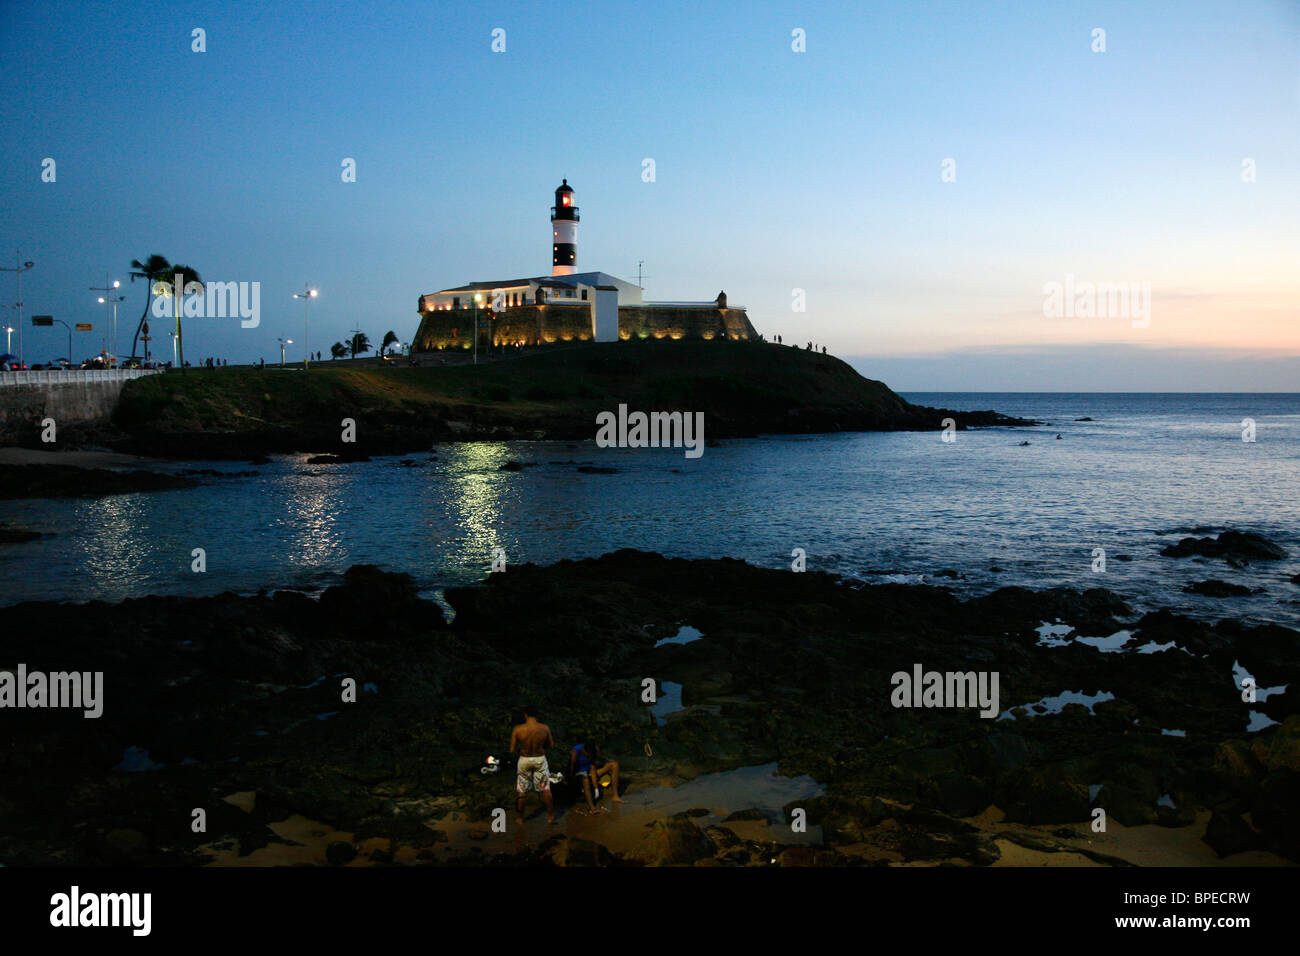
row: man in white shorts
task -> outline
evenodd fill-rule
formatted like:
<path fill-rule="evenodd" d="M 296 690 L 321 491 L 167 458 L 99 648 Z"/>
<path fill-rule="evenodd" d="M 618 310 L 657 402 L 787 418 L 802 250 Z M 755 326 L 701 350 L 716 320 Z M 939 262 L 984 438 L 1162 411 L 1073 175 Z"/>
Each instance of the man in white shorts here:
<path fill-rule="evenodd" d="M 555 820 L 553 801 L 550 786 L 549 769 L 545 755 L 546 750 L 555 747 L 549 727 L 536 719 L 537 705 L 529 704 L 524 708 L 525 722 L 514 727 L 510 740 L 510 752 L 520 754 L 517 769 L 517 822 L 522 823 L 527 792 L 531 790 L 540 794 L 548 812 L 548 823 L 553 824 Z"/>

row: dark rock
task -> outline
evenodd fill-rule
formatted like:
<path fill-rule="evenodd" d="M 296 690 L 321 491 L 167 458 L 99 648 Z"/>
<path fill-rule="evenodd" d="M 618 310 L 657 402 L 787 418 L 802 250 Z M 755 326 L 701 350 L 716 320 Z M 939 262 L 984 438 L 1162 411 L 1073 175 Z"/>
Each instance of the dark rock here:
<path fill-rule="evenodd" d="M 1212 812 L 1203 839 L 1220 857 L 1224 857 L 1260 848 L 1261 842 L 1259 834 L 1249 826 L 1239 814 L 1227 813 L 1217 809 Z"/>
<path fill-rule="evenodd" d="M 306 464 L 349 463 L 366 462 L 371 461 L 370 456 L 358 453 L 352 454 L 321 454 L 310 457 L 306 460 Z"/>
<path fill-rule="evenodd" d="M 562 838 L 543 857 L 557 867 L 600 867 L 609 866 L 614 863 L 613 856 L 607 848 L 595 842 L 575 837 Z"/>
<path fill-rule="evenodd" d="M 1050 768 L 1026 768 L 1010 773 L 998 788 L 998 805 L 1003 807 L 1007 821 L 1035 824 L 1072 822 L 1090 819 L 1088 791 L 1065 772 Z"/>
<path fill-rule="evenodd" d="M 34 465 L 0 465 L 0 499 L 72 497 L 94 497 L 171 489 L 197 487 L 201 482 L 192 477 L 140 470 L 123 471 L 52 464 Z"/>
<path fill-rule="evenodd" d="M 715 856 L 717 848 L 713 841 L 692 822 L 681 817 L 662 820 L 657 820 L 648 825 L 646 834 L 629 855 L 633 859 L 649 865 L 689 865 L 699 860 Z"/>
<path fill-rule="evenodd" d="M 779 866 L 786 867 L 810 867 L 815 865 L 815 854 L 811 848 L 803 846 L 792 846 L 784 849 L 779 856 Z"/>
<path fill-rule="evenodd" d="M 1287 557 L 1288 553 L 1277 544 L 1257 534 L 1246 532 L 1224 531 L 1217 538 L 1184 538 L 1176 544 L 1165 547 L 1160 553 L 1165 556 L 1184 557 L 1195 555 L 1232 559 L 1244 562 L 1252 560 L 1279 560 Z"/>
<path fill-rule="evenodd" d="M 957 817 L 967 817 L 977 815 L 987 808 L 992 801 L 987 783 L 975 777 L 960 773 L 943 773 L 934 778 L 939 806 L 948 813 Z"/>
<path fill-rule="evenodd" d="M 725 850 L 740 845 L 743 841 L 730 829 L 722 826 L 714 825 L 706 828 L 704 833 L 720 848 Z"/>
<path fill-rule="evenodd" d="M 340 841 L 333 841 L 326 847 L 326 860 L 331 865 L 345 865 L 358 857 L 358 850 L 354 844 Z"/>
<path fill-rule="evenodd" d="M 358 564 L 348 569 L 342 585 L 327 588 L 320 596 L 319 607 L 325 615 L 348 621 L 373 621 L 376 607 L 384 607 L 385 617 L 418 618 L 436 627 L 444 623 L 440 615 L 429 615 L 426 603 L 419 599 L 417 586 L 408 574 L 385 572 L 372 565 Z M 356 633 L 357 640 L 383 640 L 383 629 L 368 627 Z"/>
<path fill-rule="evenodd" d="M 743 821 L 765 821 L 768 819 L 766 814 L 760 810 L 755 808 L 751 808 L 733 812 L 724 819 L 724 823 Z"/>
<path fill-rule="evenodd" d="M 626 550 L 545 567 L 523 564 L 446 593 L 454 624 L 405 577 L 361 566 L 317 601 L 296 590 L 196 598 L 150 597 L 110 606 L 31 603 L 0 608 L 0 659 L 115 673 L 117 691 L 102 718 L 65 728 L 38 711 L 8 710 L 0 789 L 0 858 L 15 865 L 102 864 L 124 858 L 69 823 L 83 820 L 88 835 L 133 825 L 132 806 L 147 820 L 184 819 L 197 793 L 257 792 L 255 810 L 209 810 L 209 835 L 161 835 L 146 827 L 138 864 L 202 863 L 197 847 L 226 840 L 247 852 L 267 842 L 268 824 L 298 813 L 406 857 L 433 837 L 426 822 L 459 811 L 489 843 L 460 843 L 439 862 L 545 863 L 537 851 L 506 853 L 482 821 L 509 797 L 509 775 L 480 775 L 485 754 L 500 754 L 510 709 L 534 698 L 559 738 L 587 728 L 639 786 L 779 760 L 784 775 L 810 774 L 826 791 L 799 798 L 771 818 L 774 835 L 797 806 L 832 848 L 857 843 L 905 856 L 903 844 L 928 859 L 982 861 L 992 856 L 959 815 L 978 812 L 987 798 L 1015 820 L 1088 823 L 1087 781 L 1104 785 L 1095 803 L 1119 822 L 1182 823 L 1188 808 L 1248 815 L 1265 848 L 1285 856 L 1293 852 L 1300 759 L 1285 693 L 1255 707 L 1285 723 L 1246 736 L 1246 705 L 1224 688 L 1234 659 L 1270 686 L 1300 680 L 1300 633 L 1278 625 L 1250 626 L 1232 618 L 1215 624 L 1155 611 L 1135 625 L 1117 596 L 1105 591 L 1003 589 L 970 601 L 934 586 L 847 584 L 825 573 L 792 574 L 732 560 L 682 560 Z M 997 669 L 1005 702 L 1013 706 L 1067 689 L 1114 692 L 1093 714 L 983 721 L 968 709 L 895 710 L 889 700 L 890 673 L 918 661 L 936 670 Z M 744 849 L 754 866 L 771 855 L 686 816 L 647 830 L 641 859 L 740 865 L 717 855 Z M 1087 647 L 1038 648 L 1033 628 L 1059 618 L 1087 635 L 1117 623 L 1136 632 L 1134 643 L 1175 641 L 1191 653 L 1099 654 Z M 646 673 L 683 684 L 683 699 L 702 703 L 663 727 L 649 727 L 642 708 L 626 708 Z M 126 746 L 142 746 L 162 769 L 147 773 L 114 772 Z M 709 637 L 653 651 L 655 639 L 686 620 Z M 354 705 L 338 701 L 341 676 L 355 677 L 360 696 Z M 1186 728 L 1187 738 L 1162 737 L 1160 728 Z M 721 685 L 732 689 L 723 701 L 704 700 Z M 1055 852 L 1077 851 L 1049 836 Z M 1165 792 L 1178 806 L 1159 807 Z"/>
<path fill-rule="evenodd" d="M 1271 728 L 1267 735 L 1256 740 L 1251 749 L 1253 754 L 1267 771 L 1287 770 L 1293 772 L 1300 772 L 1300 715 L 1291 715 L 1277 727 Z"/>
<path fill-rule="evenodd" d="M 1226 786 L 1230 792 L 1238 794 L 1251 792 L 1263 776 L 1265 771 L 1248 745 L 1239 740 L 1228 740 L 1216 745 L 1213 761 L 1213 772 Z"/>
<path fill-rule="evenodd" d="M 1001 858 L 992 835 L 974 832 L 957 834 L 937 832 L 909 826 L 904 829 L 900 847 L 905 857 L 911 860 L 932 860 L 961 858 L 969 860 L 977 865 L 989 865 Z"/>
<path fill-rule="evenodd" d="M 141 862 L 146 852 L 146 837 L 141 831 L 129 828 L 114 828 L 103 835 L 101 842 L 101 850 L 110 862 L 119 863 L 136 863 Z"/>
<path fill-rule="evenodd" d="M 1253 593 L 1257 593 L 1262 589 L 1255 589 L 1215 579 L 1210 579 L 1205 581 L 1195 582 L 1183 587 L 1182 591 L 1186 593 L 1193 593 L 1217 598 L 1249 595 Z"/>
<path fill-rule="evenodd" d="M 1156 823 L 1160 826 L 1170 828 L 1179 828 L 1192 825 L 1195 821 L 1196 815 L 1192 808 L 1183 806 L 1171 807 L 1159 804 L 1156 808 Z"/>
<path fill-rule="evenodd" d="M 618 473 L 619 469 L 611 467 L 604 467 L 583 465 L 585 466 L 579 466 L 576 470 L 581 473 L 588 474 L 613 474 Z"/>
<path fill-rule="evenodd" d="M 1260 831 L 1264 848 L 1283 856 L 1293 861 L 1300 862 L 1300 822 L 1296 815 L 1296 807 L 1300 805 L 1300 774 L 1287 770 L 1279 770 L 1270 773 L 1263 781 L 1250 804 L 1251 821 Z"/>

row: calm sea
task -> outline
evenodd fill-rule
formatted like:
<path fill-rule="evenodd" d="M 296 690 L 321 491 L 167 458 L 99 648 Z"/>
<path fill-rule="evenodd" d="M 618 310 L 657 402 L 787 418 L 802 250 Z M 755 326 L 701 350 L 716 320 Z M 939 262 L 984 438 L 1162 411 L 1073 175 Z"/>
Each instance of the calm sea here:
<path fill-rule="evenodd" d="M 911 393 L 909 400 L 942 407 L 988 409 L 1051 422 L 1047 427 L 961 431 L 952 444 L 941 441 L 938 421 L 933 433 L 866 433 L 725 440 L 694 460 L 677 450 L 598 449 L 591 441 L 449 444 L 421 454 L 349 465 L 306 465 L 304 455 L 278 457 L 255 477 L 228 477 L 199 488 L 95 499 L 0 501 L 0 520 L 54 534 L 34 542 L 0 547 L 1 604 L 37 599 L 114 601 L 149 594 L 208 594 L 288 586 L 315 590 L 334 582 L 349 565 L 363 562 L 409 573 L 429 591 L 482 578 L 500 548 L 509 563 L 549 563 L 630 547 L 689 557 L 738 557 L 767 567 L 788 567 L 795 547 L 807 551 L 807 567 L 868 580 L 933 581 L 978 594 L 1002 585 L 1109 587 L 1145 607 L 1170 606 L 1204 617 L 1236 616 L 1295 625 L 1300 616 L 1300 587 L 1288 581 L 1300 568 L 1300 395 Z M 1217 561 L 1160 558 L 1159 548 L 1188 534 L 1229 528 L 1259 532 L 1286 547 L 1293 557 L 1238 570 Z M 1248 598 L 1210 599 L 1181 593 L 1183 584 L 1212 577 L 1266 589 Z M 249 468 L 241 463 L 185 463 L 230 472 Z M 615 467 L 616 474 L 579 474 L 580 464 Z M 206 573 L 190 570 L 196 547 L 206 551 Z M 537 464 L 521 471 L 498 470 L 510 459 Z M 1104 574 L 1092 570 L 1097 547 L 1108 557 Z M 1255 442 L 1242 441 L 1244 418 L 1255 422 Z M 933 575 L 948 568 L 962 575 L 955 581 Z"/>

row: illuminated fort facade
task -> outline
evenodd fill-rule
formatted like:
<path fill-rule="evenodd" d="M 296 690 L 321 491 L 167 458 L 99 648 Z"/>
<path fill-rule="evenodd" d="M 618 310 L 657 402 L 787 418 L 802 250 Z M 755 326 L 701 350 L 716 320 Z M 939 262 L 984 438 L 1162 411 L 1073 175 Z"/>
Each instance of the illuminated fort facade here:
<path fill-rule="evenodd" d="M 422 295 L 417 304 L 421 322 L 411 349 L 415 352 L 473 348 L 476 325 L 481 348 L 491 345 L 533 345 L 583 341 L 610 342 L 635 339 L 693 339 L 742 341 L 758 339 L 743 307 L 729 306 L 724 292 L 709 302 L 646 302 L 640 287 L 603 272 L 577 272 L 577 233 L 579 217 L 573 191 L 565 179 L 555 192 L 555 205 L 551 208 L 552 270 L 550 276 L 472 283 Z"/>

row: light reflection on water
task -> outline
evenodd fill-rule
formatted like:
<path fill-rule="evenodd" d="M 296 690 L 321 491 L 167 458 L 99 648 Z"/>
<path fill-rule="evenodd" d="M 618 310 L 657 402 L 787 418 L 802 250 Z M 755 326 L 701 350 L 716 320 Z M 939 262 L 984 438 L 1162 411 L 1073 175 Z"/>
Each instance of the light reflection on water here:
<path fill-rule="evenodd" d="M 284 559 L 292 568 L 327 572 L 348 566 L 347 550 L 343 542 L 344 535 L 340 524 L 347 519 L 348 502 L 340 499 L 332 493 L 335 482 L 327 475 L 309 472 L 289 475 L 280 485 L 281 497 L 280 505 L 271 515 L 271 528 L 279 532 L 277 537 L 285 543 Z"/>
<path fill-rule="evenodd" d="M 1189 398 L 1019 395 L 950 402 L 957 407 L 993 407 L 1054 422 L 1040 429 L 960 432 L 956 444 L 942 444 L 936 432 L 794 436 L 722 442 L 694 461 L 674 449 L 597 449 L 592 442 L 489 442 L 440 445 L 433 460 L 423 453 L 362 463 L 307 466 L 304 455 L 278 457 L 254 477 L 217 479 L 204 487 L 98 499 L 0 501 L 0 521 L 55 533 L 32 543 L 0 547 L 1 603 L 35 599 L 114 600 L 151 593 L 202 594 L 286 586 L 317 588 L 333 582 L 352 563 L 370 563 L 411 574 L 424 589 L 481 580 L 501 547 L 510 566 L 593 556 L 628 546 L 688 557 L 736 556 L 766 567 L 789 567 L 791 548 L 807 548 L 808 567 L 873 580 L 878 572 L 928 575 L 950 567 L 963 576 L 936 582 L 981 594 L 1001 585 L 1108 587 L 1149 604 L 1173 606 L 1212 617 L 1236 615 L 1295 624 L 1300 590 L 1287 579 L 1300 568 L 1300 397 L 1206 396 Z M 1160 558 L 1158 549 L 1199 526 L 1257 531 L 1288 547 L 1293 558 L 1237 570 L 1222 563 Z M 1267 588 L 1266 593 L 1224 601 L 1180 593 L 1181 585 L 1210 577 Z M 1258 422 L 1258 442 L 1241 443 L 1239 422 L 1247 413 Z M 1090 572 L 1095 546 L 1109 554 L 1107 574 Z M 207 573 L 191 572 L 191 550 L 207 550 Z M 617 467 L 617 474 L 581 474 L 583 463 Z M 498 470 L 510 458 L 538 464 L 520 471 Z M 248 466 L 225 463 L 209 466 L 232 473 Z"/>

